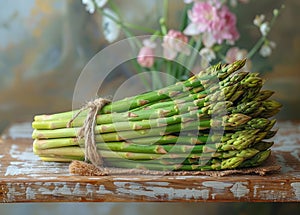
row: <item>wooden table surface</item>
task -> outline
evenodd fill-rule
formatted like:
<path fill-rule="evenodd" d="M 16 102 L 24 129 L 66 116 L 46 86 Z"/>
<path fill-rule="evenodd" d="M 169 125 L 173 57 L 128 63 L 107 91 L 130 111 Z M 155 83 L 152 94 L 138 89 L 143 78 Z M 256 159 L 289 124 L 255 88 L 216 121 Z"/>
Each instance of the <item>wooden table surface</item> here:
<path fill-rule="evenodd" d="M 107 176 L 98 177 L 76 176 L 68 174 L 68 163 L 42 162 L 32 152 L 32 144 L 30 123 L 20 123 L 12 126 L 4 132 L 0 140 L 0 202 L 72 202 L 77 201 L 81 202 L 88 201 L 100 202 L 105 201 L 113 202 L 132 201 L 173 201 L 177 202 L 192 201 L 199 201 L 222 202 L 226 201 L 277 202 L 300 202 L 300 122 L 280 121 L 277 125 L 280 129 L 274 140 L 275 144 L 272 148 L 272 153 L 281 167 L 281 171 L 264 176 L 252 175 L 236 175 L 220 177 L 202 176 L 163 176 L 129 175 Z"/>

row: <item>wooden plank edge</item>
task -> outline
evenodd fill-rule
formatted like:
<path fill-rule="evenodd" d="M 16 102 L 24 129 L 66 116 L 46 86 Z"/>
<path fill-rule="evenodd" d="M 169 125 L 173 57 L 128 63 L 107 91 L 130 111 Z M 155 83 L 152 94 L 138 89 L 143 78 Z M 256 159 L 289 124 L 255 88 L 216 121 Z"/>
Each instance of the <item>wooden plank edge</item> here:
<path fill-rule="evenodd" d="M 143 202 L 141 201 L 154 202 L 160 201 L 169 202 L 189 202 L 193 201 L 198 202 L 295 202 L 300 202 L 300 179 L 262 180 L 257 179 L 253 180 L 252 178 L 236 181 L 236 179 L 222 180 L 226 178 L 188 177 L 165 177 L 153 179 L 149 178 L 141 178 L 111 177 L 110 176 L 79 181 L 33 181 L 18 181 L 13 182 L 5 181 L 0 182 L 0 202 L 14 203 L 19 202 Z"/>

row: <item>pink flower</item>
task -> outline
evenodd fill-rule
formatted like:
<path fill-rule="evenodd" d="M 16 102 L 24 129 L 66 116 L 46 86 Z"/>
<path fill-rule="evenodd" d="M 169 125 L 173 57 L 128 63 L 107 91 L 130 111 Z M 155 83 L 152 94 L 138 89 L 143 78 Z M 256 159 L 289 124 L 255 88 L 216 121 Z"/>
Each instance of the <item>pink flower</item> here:
<path fill-rule="evenodd" d="M 188 11 L 188 15 L 191 22 L 183 32 L 187 35 L 194 35 L 205 34 L 203 43 L 208 46 L 206 47 L 210 47 L 216 43 L 221 44 L 225 40 L 232 43 L 239 38 L 239 34 L 236 28 L 236 16 L 230 12 L 227 6 L 223 5 L 214 4 L 207 2 L 196 2 L 193 7 L 192 10 Z"/>
<path fill-rule="evenodd" d="M 245 49 L 240 49 L 237 47 L 233 47 L 229 49 L 226 54 L 225 61 L 228 63 L 232 63 L 238 60 L 241 60 L 247 57 L 248 53 L 249 52 Z M 244 65 L 244 70 L 249 71 L 250 71 L 251 67 L 251 61 L 248 59 L 245 66 Z"/>
<path fill-rule="evenodd" d="M 206 31 L 210 32 L 211 31 L 215 28 L 215 24 L 219 23 L 219 18 L 217 12 L 217 8 L 212 6 L 210 3 L 206 2 L 196 2 L 193 7 L 192 10 L 188 11 L 188 15 L 190 20 L 191 20 L 191 24 L 185 29 L 184 33 L 188 35 L 197 35 Z"/>
<path fill-rule="evenodd" d="M 216 27 L 216 31 L 213 32 L 214 37 L 219 44 L 222 43 L 223 40 L 227 40 L 228 42 L 232 43 L 238 39 L 239 38 L 239 34 L 236 28 L 236 16 L 232 13 L 229 10 L 227 6 L 223 6 L 219 11 L 220 22 L 217 24 L 219 24 L 217 29 Z"/>
<path fill-rule="evenodd" d="M 188 55 L 190 54 L 190 50 L 187 44 L 188 42 L 188 37 L 183 34 L 182 32 L 174 30 L 169 30 L 168 34 L 164 36 L 162 45 L 164 49 L 164 57 L 169 60 L 173 60 L 179 52 Z"/>
<path fill-rule="evenodd" d="M 140 49 L 137 59 L 137 61 L 142 67 L 146 67 L 149 68 L 153 66 L 154 62 L 154 52 L 155 44 L 148 40 L 144 40 L 143 42 L 144 46 Z"/>

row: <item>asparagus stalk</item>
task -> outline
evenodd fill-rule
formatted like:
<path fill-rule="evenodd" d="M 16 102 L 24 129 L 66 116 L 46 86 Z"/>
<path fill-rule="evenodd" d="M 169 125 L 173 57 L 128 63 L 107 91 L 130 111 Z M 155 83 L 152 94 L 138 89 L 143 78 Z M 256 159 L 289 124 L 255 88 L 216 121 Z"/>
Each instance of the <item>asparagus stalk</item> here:
<path fill-rule="evenodd" d="M 191 145 L 196 145 L 205 144 L 208 140 L 213 138 L 209 138 L 209 135 L 205 134 L 202 135 L 197 137 L 180 136 L 180 137 L 173 135 L 166 135 L 159 137 L 158 136 L 142 138 L 137 138 L 128 140 L 124 143 L 131 144 L 131 143 L 135 144 L 146 145 L 156 145 L 175 144 L 177 143 Z M 35 139 L 33 143 L 33 147 L 36 149 L 43 149 L 56 148 L 68 146 L 79 146 L 83 145 L 84 141 L 83 139 L 71 138 L 59 138 L 57 139 Z M 95 140 L 99 142 L 96 143 L 104 143 L 100 141 L 102 140 L 101 136 L 96 136 Z M 121 143 L 123 142 L 106 142 L 109 143 Z"/>
<path fill-rule="evenodd" d="M 274 93 L 274 91 L 266 90 L 261 90 L 256 96 L 254 99 L 259 102 L 266 100 L 271 97 Z"/>
<path fill-rule="evenodd" d="M 186 130 L 196 130 L 194 129 L 203 130 L 208 129 L 217 124 L 220 124 L 221 126 L 225 126 L 225 129 L 232 130 L 236 127 L 240 126 L 248 122 L 251 118 L 245 115 L 241 114 L 232 114 L 228 116 L 227 115 L 223 117 L 219 120 L 215 120 L 206 119 L 197 121 L 203 116 L 197 112 L 198 113 L 190 113 L 166 118 L 150 120 L 131 122 L 119 123 L 113 124 L 97 125 L 95 128 L 95 134 L 103 134 L 102 136 L 105 141 L 105 135 L 108 137 L 112 135 L 116 137 L 110 141 L 117 141 L 121 139 L 115 136 L 126 138 L 128 136 L 132 138 L 137 137 L 137 131 L 140 131 L 138 136 L 142 135 L 146 133 L 152 133 L 156 132 L 156 134 L 163 133 L 178 132 Z M 74 128 L 62 128 L 64 129 L 46 130 L 34 130 L 32 136 L 33 138 L 42 139 L 54 138 L 75 137 L 77 136 L 78 129 Z M 251 127 L 251 123 L 247 123 L 247 127 Z M 258 118 L 257 122 L 261 122 Z M 119 131 L 118 133 L 114 133 L 115 131 Z M 108 141 L 110 139 L 106 139 Z"/>
<path fill-rule="evenodd" d="M 191 153 L 193 154 L 185 153 L 148 153 L 132 152 L 128 152 L 104 150 L 98 150 L 99 154 L 101 154 L 101 157 L 106 158 L 120 158 L 132 160 L 152 160 L 164 158 L 172 159 L 177 158 L 200 158 L 202 153 Z M 53 157 L 59 157 L 63 158 L 64 156 L 83 157 L 84 157 L 84 153 L 83 149 L 77 146 L 73 147 L 54 148 L 50 149 L 40 150 L 34 150 L 34 153 L 40 156 Z"/>
<path fill-rule="evenodd" d="M 262 151 L 267 149 L 273 145 L 273 142 L 268 142 L 262 141 L 264 134 L 259 138 L 257 137 L 261 134 L 257 134 L 257 131 L 249 131 L 253 133 L 249 137 L 248 132 L 237 132 L 231 135 L 232 136 L 227 135 L 221 139 L 226 140 L 222 143 L 216 143 L 197 145 L 192 144 L 187 145 L 180 142 L 173 142 L 173 144 L 164 145 L 158 144 L 152 145 L 147 142 L 147 145 L 139 143 L 117 142 L 97 143 L 97 149 L 119 151 L 138 152 L 153 153 L 159 153 L 163 154 L 170 151 L 179 153 L 192 152 L 200 152 L 207 153 L 216 152 L 237 151 L 245 149 L 249 146 L 253 145 L 252 148 Z M 47 142 L 50 146 L 51 142 L 57 143 L 58 147 L 72 146 L 73 145 L 69 144 L 64 145 L 59 142 L 64 139 L 58 139 L 57 142 L 52 140 L 37 140 L 41 143 L 38 147 L 34 142 L 34 149 L 37 150 L 49 149 L 51 147 L 47 147 Z M 74 143 L 73 146 L 78 145 Z M 52 148 L 55 148 L 53 145 L 52 143 Z M 180 139 L 188 138 L 184 137 Z M 42 143 L 44 141 L 46 143 Z"/>
<path fill-rule="evenodd" d="M 250 145 L 260 141 L 265 138 L 266 139 L 272 138 L 276 133 L 278 131 L 270 131 L 277 120 L 272 120 L 269 125 L 270 126 L 265 127 L 265 130 L 257 129 L 250 129 L 246 130 L 236 131 L 232 133 L 225 133 L 223 137 L 221 137 L 218 135 L 211 135 L 200 132 L 198 137 L 193 135 L 194 136 L 182 136 L 171 135 L 157 136 L 157 132 L 161 132 L 161 130 L 153 129 L 153 132 L 146 133 L 139 133 L 138 137 L 134 136 L 130 131 L 125 133 L 119 132 L 119 136 L 117 134 L 100 135 L 96 135 L 95 138 L 96 142 L 119 141 L 123 139 L 118 137 L 120 136 L 126 136 L 129 143 L 142 144 L 174 144 L 178 143 L 185 144 L 205 144 L 208 142 L 217 143 L 219 149 L 222 150 L 242 149 Z M 37 149 L 43 149 L 60 147 L 78 145 L 83 144 L 84 140 L 82 139 L 80 140 L 76 138 L 56 138 L 52 139 L 35 139 L 33 145 Z"/>
<path fill-rule="evenodd" d="M 196 87 L 203 86 L 203 90 L 208 87 L 208 80 L 212 79 L 215 76 L 222 81 L 230 75 L 241 68 L 245 65 L 246 59 L 238 61 L 231 64 L 226 65 L 222 66 L 220 64 L 212 66 L 203 72 L 201 72 L 197 75 L 193 76 L 186 81 L 177 83 L 164 88 L 146 93 L 117 101 L 107 105 L 102 108 L 101 113 L 123 112 L 132 109 L 157 101 L 164 99 L 167 99 L 179 93 L 182 91 L 191 87 Z M 41 115 L 35 116 L 35 121 L 53 120 L 57 119 L 68 118 L 72 118 L 76 111 L 67 112 L 49 115 Z M 88 113 L 84 110 L 81 115 L 84 116 Z M 211 75 L 204 75 L 204 73 L 208 73 Z"/>
<path fill-rule="evenodd" d="M 250 101 L 255 97 L 256 97 L 263 84 L 263 79 L 262 79 L 259 77 L 257 77 L 258 73 L 253 73 L 249 74 L 240 82 L 239 89 L 237 89 L 230 99 L 230 101 L 241 103 L 245 102 Z"/>
<path fill-rule="evenodd" d="M 275 136 L 277 132 L 277 130 L 273 130 L 271 131 L 272 130 L 268 131 L 265 137 L 265 139 L 269 139 Z"/>
<path fill-rule="evenodd" d="M 51 157 L 43 156 L 39 156 L 39 157 L 42 161 L 49 162 L 58 162 L 67 163 L 72 161 L 77 160 L 83 161 L 84 159 L 85 158 L 81 156 L 75 157 L 71 156 L 57 157 Z"/>
<path fill-rule="evenodd" d="M 250 158 L 260 151 L 255 148 L 248 148 L 241 150 L 234 150 L 222 152 L 218 151 L 212 152 L 205 152 L 206 145 L 193 145 L 195 146 L 178 144 L 176 145 L 148 145 L 130 144 L 122 142 L 124 143 L 115 143 L 97 144 L 97 148 L 101 151 L 106 150 L 111 150 L 117 152 L 124 152 L 147 153 L 161 154 L 174 153 L 179 154 L 183 153 L 187 155 L 191 153 L 192 154 L 197 153 L 201 153 L 201 159 L 209 158 L 209 159 L 213 157 L 218 158 L 228 158 L 236 156 L 239 157 Z M 270 144 L 263 144 L 255 146 L 263 149 Z"/>
<path fill-rule="evenodd" d="M 222 96 L 220 92 L 224 93 L 225 99 L 231 97 L 237 87 L 236 83 L 235 85 L 227 86 L 227 85 L 216 92 L 212 92 L 209 96 L 202 98 L 204 93 L 192 94 L 183 94 L 186 96 L 182 98 L 175 97 L 175 99 L 170 101 L 166 101 L 161 103 L 155 103 L 149 106 L 144 110 L 139 109 L 122 113 L 102 114 L 97 116 L 96 123 L 99 124 L 106 124 L 114 122 L 135 121 L 152 118 L 158 118 L 166 116 L 171 116 L 179 113 L 183 113 L 189 111 L 192 107 L 196 108 L 200 108 L 204 112 L 210 113 L 212 112 L 210 103 L 217 102 L 220 98 L 222 102 Z M 63 128 L 67 125 L 71 118 L 64 118 L 66 119 L 54 120 L 40 120 L 32 122 L 32 127 L 38 129 L 52 129 Z M 72 124 L 72 127 L 77 127 L 82 126 L 85 118 L 82 116 L 75 119 Z M 234 81 L 238 81 L 245 77 L 245 73 L 238 73 L 236 76 L 230 77 Z M 205 95 L 207 94 L 207 91 L 204 91 Z M 179 104 L 186 104 L 183 106 Z M 191 102 L 187 104 L 187 102 Z"/>
<path fill-rule="evenodd" d="M 280 110 L 282 106 L 283 105 L 278 102 L 274 100 L 264 100 L 266 101 L 262 101 L 262 105 L 264 109 L 261 114 L 262 117 L 268 118 L 273 116 L 277 114 Z"/>
<path fill-rule="evenodd" d="M 178 145 L 172 146 L 157 146 L 152 145 L 143 147 L 140 145 L 132 145 L 110 144 L 105 146 L 104 144 L 98 144 L 97 146 L 99 154 L 104 158 L 120 158 L 130 160 L 150 160 L 153 162 L 160 159 L 171 159 L 182 158 L 183 160 L 187 158 L 196 159 L 201 159 L 198 161 L 209 160 L 213 158 L 224 159 L 236 157 L 241 157 L 245 159 L 252 157 L 260 151 L 254 148 L 249 148 L 242 150 L 235 150 L 224 152 L 219 152 L 203 153 L 203 145 L 191 146 L 183 146 Z M 38 150 L 34 150 L 34 153 L 41 156 L 54 157 L 62 158 L 67 157 L 83 157 L 85 152 L 79 147 L 66 147 L 59 149 L 56 148 L 52 149 Z M 116 151 L 111 151 L 110 148 L 111 147 Z M 69 153 L 61 153 L 67 151 Z"/>
<path fill-rule="evenodd" d="M 131 168 L 144 169 L 154 170 L 167 171 L 182 171 L 180 170 L 187 171 L 200 171 L 215 170 L 232 169 L 236 168 L 243 163 L 244 159 L 244 158 L 239 157 L 235 157 L 233 158 L 229 158 L 217 163 L 204 164 L 192 165 L 165 165 L 148 163 L 144 162 L 144 163 L 131 162 L 129 161 L 125 162 L 111 163 L 110 165 L 113 167 L 124 168 L 128 168 L 133 169 Z"/>
<path fill-rule="evenodd" d="M 265 150 L 267 151 L 262 151 L 258 153 L 254 156 L 248 159 L 246 159 L 242 157 L 234 157 L 222 160 L 220 160 L 210 161 L 210 165 L 183 165 L 179 168 L 177 170 L 197 171 L 210 170 L 220 170 L 231 169 L 248 167 L 252 167 L 260 165 L 269 157 L 271 152 L 270 150 Z"/>
<path fill-rule="evenodd" d="M 218 170 L 233 169 L 237 168 L 252 167 L 261 165 L 266 159 L 270 156 L 271 152 L 269 149 L 264 151 L 258 152 L 255 156 L 249 159 L 245 159 L 238 157 L 229 158 L 223 161 L 208 162 L 205 164 L 199 164 L 198 160 L 194 161 L 191 159 L 187 159 L 182 162 L 182 164 L 174 164 L 169 162 L 165 160 L 156 161 L 154 164 L 148 161 L 144 162 L 140 161 L 138 163 L 135 161 L 126 161 L 120 162 L 120 159 L 115 160 L 109 159 L 104 159 L 107 160 L 106 164 L 108 167 L 129 168 L 136 168 L 154 170 L 171 171 L 175 170 L 182 171 L 180 170 L 189 171 L 197 171 Z M 40 158 L 44 161 L 69 162 L 73 160 L 83 160 L 83 157 L 79 157 L 63 158 L 42 156 Z M 178 163 L 182 160 L 180 158 Z"/>
<path fill-rule="evenodd" d="M 120 152 L 128 152 L 145 153 L 166 154 L 169 152 L 176 153 L 202 153 L 203 151 L 203 145 L 184 145 L 180 144 L 174 145 L 145 145 L 137 144 L 122 142 L 111 142 L 107 143 L 103 143 L 97 144 L 97 147 L 100 151 L 105 150 L 110 150 Z"/>
<path fill-rule="evenodd" d="M 258 143 L 267 136 L 269 131 L 260 132 L 257 128 L 257 130 L 249 130 L 237 131 L 233 133 L 227 133 L 220 137 L 219 135 L 199 134 L 199 136 L 185 136 L 165 135 L 161 137 L 156 136 L 150 137 L 139 138 L 131 139 L 126 141 L 118 142 L 107 142 L 107 144 L 111 143 L 118 144 L 127 144 L 150 145 L 165 145 L 169 144 L 192 145 L 204 145 L 203 148 L 204 152 L 214 151 L 218 151 L 239 150 L 244 149 L 251 145 Z M 38 139 L 34 140 L 33 144 L 33 148 L 39 150 L 54 148 L 64 147 L 69 146 L 83 146 L 84 140 L 82 139 L 80 140 L 76 138 L 60 138 L 56 139 Z M 97 144 L 101 144 L 103 140 L 100 135 L 95 137 Z M 272 132 L 273 136 L 275 134 Z"/>
<path fill-rule="evenodd" d="M 174 104 L 173 102 L 169 102 L 169 106 L 164 109 L 146 110 L 134 113 L 127 113 L 128 118 L 125 117 L 125 115 L 116 114 L 98 115 L 97 120 L 97 124 L 103 124 L 111 122 L 114 117 L 115 117 L 114 121 L 116 122 L 137 121 L 152 118 L 156 118 L 169 117 L 175 115 L 179 113 L 185 113 L 193 110 L 196 105 L 200 106 L 204 103 L 203 100 L 196 100 L 192 103 Z M 254 117 L 268 118 L 276 114 L 280 110 L 281 104 L 275 101 L 271 100 L 265 102 L 263 108 L 261 105 L 262 103 L 255 100 L 249 102 L 240 104 L 236 106 L 230 106 L 233 104 L 229 102 L 219 102 L 215 104 L 210 105 L 204 104 L 204 107 L 200 108 L 200 112 L 207 114 L 216 113 L 220 110 L 227 108 L 229 113 L 243 113 L 249 116 Z M 38 121 L 32 123 L 33 128 L 38 129 L 53 129 L 64 128 L 68 122 L 67 118 L 66 120 L 48 121 Z M 82 117 L 78 119 L 74 119 L 73 126 L 74 127 L 82 126 L 84 120 Z M 105 116 L 110 115 L 109 118 Z M 270 104 L 270 106 L 267 105 Z"/>
<path fill-rule="evenodd" d="M 270 156 L 271 152 L 270 150 L 265 150 L 260 152 L 250 159 L 244 161 L 238 166 L 239 168 L 250 167 L 258 166 L 260 165 Z"/>
<path fill-rule="evenodd" d="M 264 141 L 260 141 L 260 142 L 255 143 L 252 147 L 260 151 L 264 151 L 270 148 L 270 147 L 275 143 L 271 141 L 271 142 Z"/>
<path fill-rule="evenodd" d="M 115 122 L 139 121 L 147 119 L 157 119 L 165 117 L 170 117 L 174 115 L 187 113 L 199 109 L 199 113 L 209 113 L 209 111 L 213 106 L 206 103 L 205 99 L 197 99 L 189 102 L 186 98 L 179 101 L 177 100 L 162 103 L 158 103 L 161 107 L 161 104 L 166 104 L 164 108 L 160 107 L 156 107 L 159 105 L 153 105 L 152 109 L 148 108 L 144 110 L 135 111 L 135 112 L 120 113 L 100 115 L 97 116 L 96 122 L 98 125 L 107 124 L 111 124 Z M 47 121 L 34 121 L 31 126 L 36 129 L 51 129 L 66 128 L 67 123 L 71 119 L 61 119 L 63 120 Z M 75 119 L 72 123 L 72 127 L 79 127 L 83 125 L 85 119 L 82 117 Z M 226 103 L 223 105 L 221 101 L 220 104 L 217 103 L 213 105 L 218 107 L 218 108 L 222 107 L 226 108 L 230 103 Z M 214 111 L 219 111 L 215 107 Z"/>

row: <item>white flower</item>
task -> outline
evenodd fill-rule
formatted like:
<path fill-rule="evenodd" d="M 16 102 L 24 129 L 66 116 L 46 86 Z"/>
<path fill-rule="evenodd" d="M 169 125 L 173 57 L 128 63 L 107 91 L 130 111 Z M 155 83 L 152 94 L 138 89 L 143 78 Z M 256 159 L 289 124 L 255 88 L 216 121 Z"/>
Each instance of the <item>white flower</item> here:
<path fill-rule="evenodd" d="M 201 31 L 199 31 L 198 26 L 196 23 L 191 22 L 184 30 L 183 32 L 184 34 L 189 36 L 193 36 L 197 35 L 201 33 Z"/>
<path fill-rule="evenodd" d="M 270 30 L 270 27 L 268 22 L 265 22 L 261 24 L 260 27 L 260 31 L 264 37 L 265 36 L 266 36 Z"/>
<path fill-rule="evenodd" d="M 156 48 L 156 43 L 152 41 L 149 39 L 144 39 L 143 42 L 144 47 L 145 46 L 153 49 Z"/>
<path fill-rule="evenodd" d="M 118 38 L 120 31 L 120 27 L 114 20 L 120 21 L 119 20 L 119 18 L 115 12 L 108 8 L 105 8 L 103 11 L 104 15 L 103 16 L 102 24 L 103 32 L 105 38 L 109 43 L 113 42 Z M 112 16 L 113 20 L 111 18 Z"/>
<path fill-rule="evenodd" d="M 208 32 L 204 32 L 203 35 L 202 40 L 205 47 L 210 48 L 216 43 L 216 41 L 213 36 L 212 33 Z"/>
<path fill-rule="evenodd" d="M 200 63 L 202 68 L 207 68 L 210 64 L 211 61 L 217 58 L 216 57 L 216 56 L 213 50 L 210 48 L 205 47 L 200 50 L 200 54 L 199 52 L 201 58 L 200 59 Z"/>
<path fill-rule="evenodd" d="M 272 53 L 272 48 L 273 50 L 276 46 L 276 43 L 272 41 L 269 41 L 265 43 L 261 48 L 259 52 L 261 56 L 265 57 L 269 57 Z"/>
<path fill-rule="evenodd" d="M 238 3 L 237 4 L 237 0 L 230 0 L 230 3 L 231 7 L 236 7 Z"/>
<path fill-rule="evenodd" d="M 95 0 L 96 5 L 100 8 L 101 8 L 106 4 L 108 0 Z"/>
<path fill-rule="evenodd" d="M 202 58 L 207 61 L 210 62 L 215 59 L 216 59 L 216 56 L 214 51 L 210 48 L 203 48 L 199 51 L 201 52 L 199 53 Z"/>
<path fill-rule="evenodd" d="M 184 0 L 184 3 L 189 4 L 193 2 L 195 0 Z"/>
<path fill-rule="evenodd" d="M 91 0 L 82 0 L 82 4 L 86 5 L 86 10 L 91 14 L 93 14 L 95 11 L 95 6 L 93 1 Z"/>
<path fill-rule="evenodd" d="M 255 19 L 253 21 L 254 25 L 258 26 L 259 27 L 260 27 L 265 19 L 265 15 L 261 14 L 262 15 L 256 15 Z"/>
<path fill-rule="evenodd" d="M 265 44 L 261 47 L 261 48 L 259 52 L 261 56 L 266 57 L 270 56 L 272 52 L 272 51 L 271 47 Z"/>

